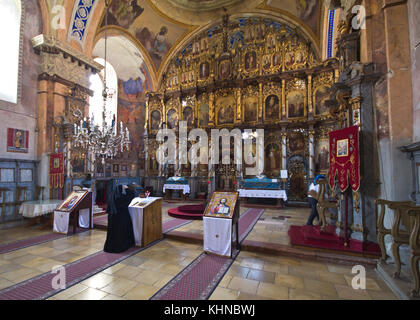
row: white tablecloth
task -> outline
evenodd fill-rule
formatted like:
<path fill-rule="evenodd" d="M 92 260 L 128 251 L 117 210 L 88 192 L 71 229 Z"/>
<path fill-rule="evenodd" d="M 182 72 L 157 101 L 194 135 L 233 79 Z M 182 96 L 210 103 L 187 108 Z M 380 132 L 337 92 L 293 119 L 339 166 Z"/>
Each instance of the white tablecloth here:
<path fill-rule="evenodd" d="M 223 218 L 203 217 L 204 243 L 204 251 L 211 252 L 219 255 L 226 256 L 231 256 L 232 242 L 232 219 Z"/>
<path fill-rule="evenodd" d="M 182 190 L 183 192 L 183 194 L 189 194 L 190 192 L 190 186 L 187 184 L 164 184 L 163 189 L 164 194 L 166 189 L 175 190 Z"/>
<path fill-rule="evenodd" d="M 248 189 L 240 189 L 238 190 L 239 194 L 239 197 L 256 198 L 273 198 L 282 199 L 287 202 L 287 195 L 285 190 L 266 190 L 260 189 L 256 190 Z"/>
<path fill-rule="evenodd" d="M 147 198 L 134 198 L 130 204 L 128 208 L 132 222 L 134 235 L 135 239 L 135 243 L 137 246 L 141 246 L 142 244 L 143 219 L 143 209 L 147 207 L 151 204 L 158 199 L 162 199 L 158 197 L 149 197 Z M 136 203 L 140 201 L 148 201 L 148 204 L 146 206 L 142 207 L 132 206 Z"/>
<path fill-rule="evenodd" d="M 59 200 L 44 200 L 40 201 L 30 201 L 22 203 L 20 207 L 19 213 L 23 215 L 24 217 L 29 218 L 33 218 L 47 214 L 53 212 L 58 206 L 63 201 Z"/>

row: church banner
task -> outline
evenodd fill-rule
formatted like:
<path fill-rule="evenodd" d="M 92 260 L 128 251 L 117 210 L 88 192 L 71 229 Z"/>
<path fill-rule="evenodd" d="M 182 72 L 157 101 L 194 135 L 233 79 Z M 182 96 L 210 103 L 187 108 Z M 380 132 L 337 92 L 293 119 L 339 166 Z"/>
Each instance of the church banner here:
<path fill-rule="evenodd" d="M 50 154 L 50 165 L 49 172 L 50 184 L 51 188 L 56 189 L 65 187 L 64 186 L 64 154 L 62 153 L 58 153 L 54 154 Z"/>
<path fill-rule="evenodd" d="M 336 131 L 330 132 L 329 136 L 330 148 L 330 159 L 329 180 L 331 188 L 334 188 L 336 175 L 338 177 L 338 181 L 340 189 L 343 193 L 348 187 L 350 181 L 350 185 L 353 191 L 358 191 L 360 186 L 360 171 L 359 148 L 359 132 L 357 126 L 347 128 Z"/>

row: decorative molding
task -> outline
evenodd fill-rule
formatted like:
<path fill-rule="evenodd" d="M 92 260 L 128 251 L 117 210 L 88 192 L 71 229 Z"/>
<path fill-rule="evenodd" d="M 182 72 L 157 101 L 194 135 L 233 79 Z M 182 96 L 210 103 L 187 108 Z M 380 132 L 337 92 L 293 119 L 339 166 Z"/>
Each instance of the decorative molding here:
<path fill-rule="evenodd" d="M 80 0 L 77 2 L 76 0 L 72 15 L 70 27 L 68 33 L 68 41 L 74 40 L 80 43 L 83 48 L 84 44 L 86 31 L 90 24 L 90 17 L 95 8 L 98 1 L 94 0 Z"/>
<path fill-rule="evenodd" d="M 89 77 L 91 73 L 98 73 L 104 66 L 85 56 L 68 45 L 60 41 L 53 37 L 41 34 L 32 39 L 32 44 L 34 49 L 41 57 L 39 72 L 40 77 L 41 76 L 57 77 L 78 85 L 86 89 L 90 87 Z"/>

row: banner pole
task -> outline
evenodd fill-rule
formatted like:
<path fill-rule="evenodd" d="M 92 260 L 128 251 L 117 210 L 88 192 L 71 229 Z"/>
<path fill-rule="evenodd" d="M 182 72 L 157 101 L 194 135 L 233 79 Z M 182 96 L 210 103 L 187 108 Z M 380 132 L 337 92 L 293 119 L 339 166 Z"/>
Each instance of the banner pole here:
<path fill-rule="evenodd" d="M 344 246 L 347 247 L 348 247 L 348 187 L 344 193 L 343 193 L 345 197 L 345 221 L 344 226 L 345 230 L 344 237 L 345 237 L 344 242 Z"/>

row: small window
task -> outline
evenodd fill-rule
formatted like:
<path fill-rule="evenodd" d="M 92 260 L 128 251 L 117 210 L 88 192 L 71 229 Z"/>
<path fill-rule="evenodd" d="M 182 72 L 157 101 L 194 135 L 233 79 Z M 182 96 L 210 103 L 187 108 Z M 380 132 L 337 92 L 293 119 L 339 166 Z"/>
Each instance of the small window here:
<path fill-rule="evenodd" d="M 90 78 L 90 88 L 93 92 L 93 97 L 90 98 L 89 114 L 91 119 L 93 115 L 94 123 L 99 126 L 102 126 L 102 122 L 103 102 L 103 96 L 102 96 L 104 85 L 103 79 L 105 67 L 99 74 L 93 74 Z M 118 79 L 115 70 L 110 63 L 106 62 L 106 67 L 107 83 L 108 91 L 107 89 L 108 97 L 106 107 L 106 120 L 107 124 L 111 125 L 113 119 L 115 119 L 115 125 L 117 125 L 118 91 Z M 104 59 L 100 58 L 93 59 L 102 65 L 105 65 Z"/>

